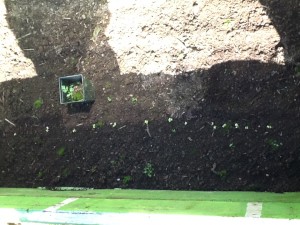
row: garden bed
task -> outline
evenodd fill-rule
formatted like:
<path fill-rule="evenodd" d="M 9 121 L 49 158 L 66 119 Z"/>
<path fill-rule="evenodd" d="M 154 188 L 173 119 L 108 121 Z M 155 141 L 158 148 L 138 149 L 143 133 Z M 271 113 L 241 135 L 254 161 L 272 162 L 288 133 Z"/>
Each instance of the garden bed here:
<path fill-rule="evenodd" d="M 297 72 L 299 33 L 299 7 L 291 1 L 281 6 L 277 1 L 266 3 L 262 0 L 258 8 L 258 1 L 248 1 L 253 13 L 248 18 L 246 23 L 239 21 L 224 33 L 238 39 L 239 32 L 258 31 L 267 36 L 276 29 L 282 41 L 266 43 L 264 48 L 252 48 L 251 43 L 239 52 L 232 52 L 218 42 L 209 44 L 217 50 L 211 58 L 204 54 L 203 60 L 207 60 L 206 67 L 201 59 L 189 69 L 185 67 L 187 62 L 181 57 L 176 58 L 179 67 L 170 68 L 160 59 L 165 68 L 147 61 L 147 66 L 154 65 L 155 70 L 147 70 L 137 62 L 131 73 L 130 68 L 123 64 L 131 53 L 115 48 L 113 41 L 118 39 L 108 37 L 106 27 L 114 34 L 109 18 L 116 20 L 110 5 L 115 1 L 96 3 L 92 1 L 33 1 L 29 4 L 24 2 L 6 0 L 7 21 L 26 57 L 34 63 L 38 76 L 21 79 L 11 79 L 0 83 L 0 185 L 8 187 L 67 186 L 102 188 L 117 188 L 209 190 L 299 191 L 300 162 L 299 147 L 300 124 L 299 89 L 300 78 Z M 59 77 L 81 73 L 92 82 L 95 88 L 95 103 L 86 105 L 66 106 L 60 104 L 58 81 Z M 232 1 L 228 15 L 221 19 L 226 27 L 243 5 L 242 1 Z M 208 2 L 202 16 L 210 16 L 210 10 L 215 10 L 216 5 Z M 150 62 L 156 53 L 145 48 L 142 63 L 149 57 Z M 154 21 L 151 30 L 146 29 L 137 35 L 144 36 L 158 30 Z M 271 18 L 268 23 L 260 20 L 263 13 L 262 9 L 270 8 L 265 14 Z M 194 24 L 186 31 L 179 29 L 179 35 L 190 34 L 198 24 Z M 193 19 L 184 14 L 176 19 L 184 24 Z M 19 53 L 6 63 L 18 62 Z M 222 31 L 223 27 L 213 24 L 212 30 Z M 189 46 L 191 55 L 200 50 Z M 125 29 L 121 36 L 135 33 Z M 160 54 L 174 54 L 168 48 Z M 176 12 L 182 10 L 169 6 Z M 137 39 L 129 39 L 131 44 Z M 141 41 L 135 46 L 143 46 Z"/>

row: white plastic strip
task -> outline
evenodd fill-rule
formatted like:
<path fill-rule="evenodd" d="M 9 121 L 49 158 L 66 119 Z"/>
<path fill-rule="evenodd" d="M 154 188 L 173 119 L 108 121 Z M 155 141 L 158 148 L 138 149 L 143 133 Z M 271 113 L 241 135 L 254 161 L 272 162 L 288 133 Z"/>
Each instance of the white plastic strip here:
<path fill-rule="evenodd" d="M 49 212 L 54 212 L 63 206 L 68 204 L 77 200 L 79 198 L 69 198 L 59 203 L 44 210 L 44 211 Z"/>
<path fill-rule="evenodd" d="M 249 202 L 247 205 L 247 207 L 245 217 L 258 218 L 262 217 L 261 216 L 262 208 L 262 203 L 256 202 Z"/>
<path fill-rule="evenodd" d="M 42 213 L 25 214 L 25 218 L 23 217 L 21 221 L 28 222 L 59 223 L 82 224 L 117 225 L 164 225 L 168 224 L 177 225 L 185 225 L 187 224 L 192 225 L 207 224 L 238 225 L 271 225 L 300 225 L 300 220 L 276 219 L 237 217 L 194 216 L 188 215 L 168 215 L 150 214 L 128 213 L 105 213 L 99 214 L 93 213 L 89 214 L 79 213 L 76 214 L 72 213 L 51 212 L 47 212 L 40 214 Z"/>
<path fill-rule="evenodd" d="M 34 223 L 53 224 L 51 223 L 62 224 L 69 223 L 67 224 L 94 225 L 134 225 L 164 225 L 168 224 L 177 225 L 187 225 L 185 224 L 193 225 L 205 224 L 240 225 L 281 225 L 300 225 L 300 219 L 280 219 L 262 218 L 240 217 L 228 217 L 206 216 L 176 215 L 151 214 L 137 213 L 102 213 L 80 212 L 68 212 L 64 211 L 50 212 L 34 211 L 36 212 L 18 211 L 11 209 L 15 219 L 10 221 L 16 222 L 16 218 L 20 218 L 21 223 L 25 225 Z M 0 209 L 0 216 L 9 211 L 6 209 Z M 0 222 L 9 222 L 8 218 L 0 218 Z"/>

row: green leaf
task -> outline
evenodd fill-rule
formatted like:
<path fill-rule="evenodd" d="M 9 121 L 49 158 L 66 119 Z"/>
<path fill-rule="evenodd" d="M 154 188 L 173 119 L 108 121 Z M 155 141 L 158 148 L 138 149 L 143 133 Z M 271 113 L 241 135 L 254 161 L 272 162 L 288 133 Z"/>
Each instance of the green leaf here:
<path fill-rule="evenodd" d="M 67 93 L 68 91 L 68 87 L 64 85 L 63 86 L 62 84 L 61 89 L 63 92 L 63 93 Z"/>
<path fill-rule="evenodd" d="M 93 32 L 93 38 L 91 40 L 95 41 L 98 36 L 99 32 L 100 34 L 101 28 L 100 26 L 96 26 Z"/>
<path fill-rule="evenodd" d="M 74 86 L 72 84 L 69 88 L 69 92 L 71 93 L 74 92 Z"/>
<path fill-rule="evenodd" d="M 41 108 L 43 104 L 43 100 L 40 98 L 38 99 L 34 102 L 34 108 L 37 109 Z"/>

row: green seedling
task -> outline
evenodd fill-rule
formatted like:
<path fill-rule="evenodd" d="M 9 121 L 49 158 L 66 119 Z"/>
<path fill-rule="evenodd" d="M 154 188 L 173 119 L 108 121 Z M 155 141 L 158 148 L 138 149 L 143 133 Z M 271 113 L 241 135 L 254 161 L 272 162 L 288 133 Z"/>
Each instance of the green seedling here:
<path fill-rule="evenodd" d="M 132 177 L 130 176 L 124 176 L 122 181 L 124 185 L 127 185 L 131 180 L 132 182 Z"/>
<path fill-rule="evenodd" d="M 41 108 L 43 104 L 43 100 L 40 98 L 36 100 L 35 99 L 33 106 L 34 104 L 34 108 L 37 109 Z"/>
<path fill-rule="evenodd" d="M 144 124 L 147 125 L 149 124 L 149 121 L 148 120 L 144 120 Z"/>
<path fill-rule="evenodd" d="M 281 142 L 280 144 L 277 140 L 273 139 L 269 139 L 268 138 L 267 143 L 272 149 L 272 150 L 276 150 L 280 148 L 279 147 L 283 144 Z"/>
<path fill-rule="evenodd" d="M 80 82 L 76 82 L 76 83 L 68 85 L 62 85 L 61 87 L 63 94 L 64 92 L 66 96 L 69 101 L 78 101 L 83 100 L 83 91 L 82 84 Z"/>
<path fill-rule="evenodd" d="M 176 129 L 174 129 L 170 130 L 174 133 L 176 133 Z"/>
<path fill-rule="evenodd" d="M 107 99 L 107 100 L 110 104 L 112 102 L 112 98 L 108 96 Z"/>
<path fill-rule="evenodd" d="M 97 166 L 93 166 L 90 171 L 91 173 L 95 173 L 97 170 Z"/>
<path fill-rule="evenodd" d="M 168 120 L 168 121 L 170 124 L 173 120 L 173 118 L 169 117 Z"/>
<path fill-rule="evenodd" d="M 96 26 L 93 32 L 93 36 L 91 40 L 94 42 L 95 42 L 98 36 L 101 31 L 101 27 L 100 26 Z"/>
<path fill-rule="evenodd" d="M 42 171 L 39 171 L 37 177 L 39 179 L 41 179 L 43 176 L 44 175 Z"/>
<path fill-rule="evenodd" d="M 224 130 L 230 130 L 228 129 L 232 128 L 231 121 L 228 122 L 223 124 L 222 127 Z"/>
<path fill-rule="evenodd" d="M 234 20 L 233 20 L 229 18 L 228 18 L 224 20 L 223 25 L 228 28 L 232 27 L 234 24 Z"/>
<path fill-rule="evenodd" d="M 227 25 L 231 23 L 232 21 L 232 20 L 228 18 L 228 19 L 225 20 L 224 23 L 225 24 Z"/>
<path fill-rule="evenodd" d="M 60 147 L 57 151 L 57 155 L 61 157 L 64 156 L 65 152 L 65 148 L 64 147 Z"/>
<path fill-rule="evenodd" d="M 273 128 L 272 125 L 267 125 L 266 128 L 268 129 L 272 129 Z"/>
<path fill-rule="evenodd" d="M 138 99 L 136 97 L 132 97 L 131 100 L 132 103 L 135 104 L 137 103 Z"/>
<path fill-rule="evenodd" d="M 222 170 L 218 172 L 217 171 L 217 175 L 222 179 L 225 179 L 227 175 L 227 171 L 226 170 Z"/>
<path fill-rule="evenodd" d="M 109 82 L 106 82 L 104 86 L 106 89 L 110 89 L 112 86 L 113 85 Z"/>
<path fill-rule="evenodd" d="M 233 122 L 229 121 L 228 122 L 223 124 L 222 127 L 223 131 L 225 131 L 226 133 L 230 133 L 229 132 L 233 127 L 232 123 Z M 236 122 L 235 127 L 235 128 L 239 128 L 239 126 Z"/>
<path fill-rule="evenodd" d="M 100 128 L 104 127 L 105 123 L 101 120 L 98 121 L 92 125 L 93 129 Z"/>
<path fill-rule="evenodd" d="M 146 176 L 150 178 L 154 176 L 154 169 L 151 163 L 146 163 L 145 167 L 144 168 L 143 172 Z"/>

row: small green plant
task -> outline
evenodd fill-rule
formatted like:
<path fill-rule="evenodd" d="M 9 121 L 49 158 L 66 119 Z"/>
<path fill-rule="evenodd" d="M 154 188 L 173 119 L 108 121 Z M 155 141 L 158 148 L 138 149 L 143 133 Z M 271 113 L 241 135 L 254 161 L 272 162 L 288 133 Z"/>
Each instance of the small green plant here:
<path fill-rule="evenodd" d="M 218 176 L 222 179 L 225 179 L 227 176 L 227 171 L 226 170 L 222 170 L 218 172 L 216 172 Z"/>
<path fill-rule="evenodd" d="M 170 117 L 169 119 L 168 117 L 168 121 L 170 124 L 173 120 L 174 119 Z"/>
<path fill-rule="evenodd" d="M 132 97 L 131 100 L 132 103 L 135 104 L 137 103 L 138 99 L 136 97 Z"/>
<path fill-rule="evenodd" d="M 229 18 L 228 18 L 224 20 L 223 24 L 224 28 L 229 29 L 233 29 L 234 25 L 234 20 L 233 20 Z M 228 71 L 225 71 L 225 75 L 227 72 Z"/>
<path fill-rule="evenodd" d="M 130 176 L 124 176 L 122 181 L 124 185 L 128 185 L 129 182 L 132 181 L 132 177 Z"/>
<path fill-rule="evenodd" d="M 154 176 L 154 169 L 151 163 L 146 163 L 145 167 L 144 168 L 143 172 L 146 176 L 150 178 Z"/>
<path fill-rule="evenodd" d="M 106 82 L 104 86 L 104 88 L 108 89 L 112 87 L 112 84 L 110 82 Z"/>
<path fill-rule="evenodd" d="M 108 95 L 107 100 L 110 104 L 112 102 L 112 98 L 109 96 Z"/>
<path fill-rule="evenodd" d="M 65 152 L 65 148 L 64 147 L 60 147 L 57 151 L 57 155 L 61 157 L 64 156 Z"/>
<path fill-rule="evenodd" d="M 228 19 L 224 20 L 223 24 L 228 25 L 233 21 L 229 18 L 226 18 Z"/>
<path fill-rule="evenodd" d="M 44 175 L 42 171 L 39 171 L 37 175 L 37 179 L 41 179 L 43 176 Z"/>
<path fill-rule="evenodd" d="M 234 149 L 235 147 L 234 143 L 230 143 L 229 146 L 231 149 Z"/>
<path fill-rule="evenodd" d="M 229 131 L 233 128 L 232 122 L 231 121 L 227 121 L 229 122 L 223 124 L 222 127 L 223 131 L 227 133 L 228 135 Z M 237 128 L 238 128 L 238 124 L 234 126 L 236 127 Z"/>
<path fill-rule="evenodd" d="M 267 139 L 267 141 L 266 141 L 269 146 L 270 146 L 272 150 L 276 150 L 280 148 L 279 147 L 283 144 L 281 142 L 280 144 L 277 140 L 273 139 Z"/>
<path fill-rule="evenodd" d="M 172 129 L 172 131 L 171 129 L 172 133 L 176 133 L 176 129 Z"/>
<path fill-rule="evenodd" d="M 98 36 L 101 31 L 101 27 L 100 26 L 96 26 L 93 32 L 93 35 L 91 40 L 94 42 L 96 41 Z"/>
<path fill-rule="evenodd" d="M 273 128 L 272 125 L 270 125 L 270 124 L 265 127 L 268 129 L 272 129 Z"/>
<path fill-rule="evenodd" d="M 34 108 L 37 109 L 41 108 L 43 104 L 43 100 L 40 98 L 36 100 L 35 99 L 33 106 L 34 104 Z"/>
<path fill-rule="evenodd" d="M 90 171 L 91 173 L 95 173 L 97 170 L 97 166 L 93 166 Z"/>
<path fill-rule="evenodd" d="M 70 101 L 79 101 L 83 99 L 83 90 L 82 83 L 78 82 L 76 82 L 76 83 L 68 85 L 62 85 L 61 87 L 62 91 L 66 96 L 69 102 Z"/>
<path fill-rule="evenodd" d="M 98 121 L 92 125 L 93 129 L 105 127 L 103 126 L 105 125 L 104 121 L 100 120 Z"/>

